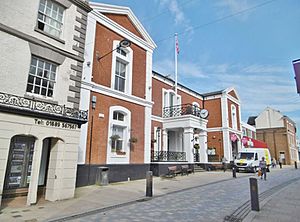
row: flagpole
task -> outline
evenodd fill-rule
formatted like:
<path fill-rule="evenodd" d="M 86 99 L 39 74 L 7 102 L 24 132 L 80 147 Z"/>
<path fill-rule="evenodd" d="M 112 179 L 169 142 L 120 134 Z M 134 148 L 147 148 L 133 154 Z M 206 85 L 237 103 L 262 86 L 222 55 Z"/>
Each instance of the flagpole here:
<path fill-rule="evenodd" d="M 178 44 L 177 33 L 175 33 L 175 45 L 174 49 L 176 50 L 174 50 L 175 54 L 175 95 L 177 95 L 177 75 L 178 77 L 177 68 L 177 60 L 178 48 Z"/>

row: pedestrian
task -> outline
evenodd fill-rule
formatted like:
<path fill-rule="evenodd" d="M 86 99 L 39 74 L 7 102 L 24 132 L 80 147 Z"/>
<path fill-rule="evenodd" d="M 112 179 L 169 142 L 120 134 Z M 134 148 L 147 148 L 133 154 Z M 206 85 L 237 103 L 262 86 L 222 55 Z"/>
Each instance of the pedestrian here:
<path fill-rule="evenodd" d="M 227 159 L 223 156 L 222 155 L 222 159 L 221 159 L 223 171 L 225 172 L 227 167 L 226 164 Z"/>
<path fill-rule="evenodd" d="M 272 168 L 276 168 L 277 162 L 275 158 L 272 158 Z"/>
<path fill-rule="evenodd" d="M 262 157 L 261 162 L 260 160 L 259 166 L 261 170 L 262 175 L 261 173 L 261 180 L 264 175 L 264 180 L 266 180 L 267 165 L 265 159 L 265 157 Z"/>
<path fill-rule="evenodd" d="M 279 157 L 278 162 L 281 170 L 282 166 L 282 159 L 283 158 Z"/>

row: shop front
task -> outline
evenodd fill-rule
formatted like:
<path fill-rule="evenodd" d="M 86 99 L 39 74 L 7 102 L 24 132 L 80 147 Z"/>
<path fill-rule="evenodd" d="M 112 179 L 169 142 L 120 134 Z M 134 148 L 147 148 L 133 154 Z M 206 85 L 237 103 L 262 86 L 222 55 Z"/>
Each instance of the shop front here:
<path fill-rule="evenodd" d="M 47 200 L 53 201 L 71 198 L 74 196 L 75 187 L 80 129 L 81 124 L 85 123 L 87 119 L 86 111 L 79 115 L 75 112 L 64 113 L 60 115 L 52 113 L 50 109 L 39 112 L 32 110 L 20 109 L 4 103 L 5 100 L 0 100 L 0 203 L 11 198 L 15 198 L 20 196 L 27 197 L 24 204 L 30 205 L 36 203 L 39 197 L 43 197 Z"/>

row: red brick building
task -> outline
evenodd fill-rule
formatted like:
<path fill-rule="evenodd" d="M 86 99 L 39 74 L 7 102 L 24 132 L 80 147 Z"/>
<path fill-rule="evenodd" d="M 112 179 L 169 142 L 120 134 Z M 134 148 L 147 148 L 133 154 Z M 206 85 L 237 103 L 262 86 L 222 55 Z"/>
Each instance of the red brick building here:
<path fill-rule="evenodd" d="M 152 100 L 151 96 L 152 54 L 156 45 L 129 8 L 95 3 L 90 3 L 93 10 L 90 14 L 89 12 L 86 43 L 87 47 L 85 61 L 81 102 L 81 108 L 89 110 L 89 123 L 82 131 L 79 152 L 77 186 L 94 183 L 98 166 L 108 166 L 110 171 L 110 181 L 116 181 L 141 178 L 145 177 L 145 171 L 149 169 L 150 159 L 150 150 L 144 147 L 150 147 L 150 133 Z M 128 41 L 130 45 L 126 47 Z"/>
<path fill-rule="evenodd" d="M 236 91 L 232 88 L 216 92 L 201 94 L 180 84 L 176 87 L 174 81 L 158 73 L 152 71 L 152 53 L 156 46 L 148 34 L 129 8 L 109 5 L 91 3 L 93 10 L 88 17 L 85 58 L 85 63 L 83 69 L 81 96 L 81 109 L 89 110 L 89 123 L 82 127 L 78 161 L 77 186 L 81 186 L 94 183 L 98 168 L 104 166 L 109 168 L 109 178 L 110 182 L 144 178 L 146 171 L 151 169 L 155 175 L 166 174 L 167 166 L 187 164 L 191 167 L 195 164 L 209 164 L 213 162 L 219 163 L 221 156 L 225 156 L 228 161 L 232 160 L 240 147 L 241 136 L 240 117 L 240 102 Z M 131 45 L 125 45 L 130 41 Z"/>

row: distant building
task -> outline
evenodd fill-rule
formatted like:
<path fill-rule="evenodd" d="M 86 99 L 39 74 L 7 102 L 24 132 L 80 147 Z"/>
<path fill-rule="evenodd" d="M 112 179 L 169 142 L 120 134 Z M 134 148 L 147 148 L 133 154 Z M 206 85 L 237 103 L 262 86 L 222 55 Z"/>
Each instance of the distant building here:
<path fill-rule="evenodd" d="M 298 156 L 298 152 L 296 144 L 296 126 L 295 122 L 288 117 L 282 114 L 280 111 L 268 107 L 256 117 L 249 117 L 248 122 L 251 126 L 254 122 L 255 123 L 257 139 L 261 140 L 267 143 L 271 153 L 271 156 L 276 158 L 277 160 L 280 158 L 282 159 L 284 164 L 292 164 L 299 159 Z"/>

